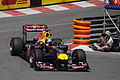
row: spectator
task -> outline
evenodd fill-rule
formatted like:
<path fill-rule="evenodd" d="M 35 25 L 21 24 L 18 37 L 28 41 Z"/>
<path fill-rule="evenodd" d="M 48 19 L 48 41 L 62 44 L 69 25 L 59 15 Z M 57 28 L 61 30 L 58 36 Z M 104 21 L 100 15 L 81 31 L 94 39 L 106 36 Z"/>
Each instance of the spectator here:
<path fill-rule="evenodd" d="M 97 41 L 99 42 L 97 43 L 92 44 L 94 45 L 94 46 L 97 50 L 106 51 L 110 51 L 110 49 L 111 49 L 113 44 L 113 40 L 110 34 L 110 31 L 106 31 L 106 32 L 101 34 L 101 36 Z"/>

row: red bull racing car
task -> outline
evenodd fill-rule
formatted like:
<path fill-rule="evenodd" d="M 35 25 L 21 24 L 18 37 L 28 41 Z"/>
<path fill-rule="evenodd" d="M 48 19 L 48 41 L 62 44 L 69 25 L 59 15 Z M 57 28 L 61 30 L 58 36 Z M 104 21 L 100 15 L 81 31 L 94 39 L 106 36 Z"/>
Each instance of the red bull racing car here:
<path fill-rule="evenodd" d="M 10 51 L 12 56 L 23 55 L 24 55 L 26 59 L 30 64 L 30 66 L 36 70 L 85 70 L 85 71 L 89 70 L 89 66 L 86 59 L 86 55 L 84 50 L 80 49 L 78 49 L 71 51 L 68 50 L 68 46 L 63 43 L 62 39 L 58 38 L 54 38 L 50 39 L 51 35 L 50 33 L 47 25 L 25 25 L 24 24 L 23 29 L 22 37 L 13 37 L 10 41 Z M 32 38 L 33 39 L 28 39 L 28 33 L 31 33 L 29 32 L 36 33 L 40 32 L 39 33 L 37 36 Z"/>

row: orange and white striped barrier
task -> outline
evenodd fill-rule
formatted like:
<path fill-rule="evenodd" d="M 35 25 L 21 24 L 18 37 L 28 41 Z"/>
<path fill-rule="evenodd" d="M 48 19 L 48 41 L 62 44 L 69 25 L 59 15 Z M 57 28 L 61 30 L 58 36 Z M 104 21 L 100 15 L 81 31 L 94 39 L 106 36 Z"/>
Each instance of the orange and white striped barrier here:
<path fill-rule="evenodd" d="M 73 44 L 77 44 L 82 45 L 91 46 L 89 44 L 90 40 L 88 39 L 92 36 L 90 35 L 91 29 L 90 31 L 91 27 L 90 26 L 91 22 L 85 21 L 81 21 L 78 19 L 73 19 L 74 25 L 71 26 L 75 29 L 73 29 L 74 33 L 72 36 L 75 38 L 73 40 L 72 38 Z"/>

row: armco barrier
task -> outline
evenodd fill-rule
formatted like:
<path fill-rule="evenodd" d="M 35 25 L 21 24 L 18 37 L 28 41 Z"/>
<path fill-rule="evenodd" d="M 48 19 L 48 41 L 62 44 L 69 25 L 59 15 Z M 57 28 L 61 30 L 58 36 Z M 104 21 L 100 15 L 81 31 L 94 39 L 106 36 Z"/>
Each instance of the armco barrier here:
<path fill-rule="evenodd" d="M 0 0 L 0 10 L 11 9 L 21 8 L 26 7 L 30 7 L 30 0 Z"/>
<path fill-rule="evenodd" d="M 19 8 L 30 7 L 36 7 L 44 5 L 54 4 L 59 3 L 69 2 L 76 1 L 81 1 L 79 0 L 0 0 L 0 10 L 13 9 Z"/>
<path fill-rule="evenodd" d="M 11 0 L 11 1 L 16 1 L 16 3 L 14 2 L 14 4 L 9 4 L 9 8 L 12 9 L 17 8 L 30 7 L 30 0 Z M 10 1 L 10 0 L 7 0 L 9 1 Z"/>
<path fill-rule="evenodd" d="M 65 1 L 63 0 L 42 0 L 41 6 L 42 5 L 46 5 L 50 4 L 61 3 Z"/>
<path fill-rule="evenodd" d="M 30 6 L 32 7 L 36 7 L 41 6 L 42 2 L 42 0 L 30 0 Z"/>
<path fill-rule="evenodd" d="M 41 5 L 45 5 L 58 3 L 68 2 L 75 1 L 81 1 L 79 0 L 40 0 L 42 1 L 41 4 Z"/>
<path fill-rule="evenodd" d="M 9 8 L 7 4 L 6 6 L 7 0 L 0 0 L 0 10 L 5 10 Z"/>
<path fill-rule="evenodd" d="M 65 2 L 76 1 L 81 1 L 79 0 L 62 0 Z"/>
<path fill-rule="evenodd" d="M 90 42 L 89 38 L 92 37 L 90 35 L 91 29 L 90 31 L 90 26 L 91 22 L 85 21 L 81 21 L 78 19 L 73 19 L 74 25 L 71 26 L 75 29 L 73 29 L 74 33 L 73 35 L 74 39 L 71 39 L 75 42 L 72 44 L 76 44 L 83 45 L 90 46 L 89 43 Z"/>

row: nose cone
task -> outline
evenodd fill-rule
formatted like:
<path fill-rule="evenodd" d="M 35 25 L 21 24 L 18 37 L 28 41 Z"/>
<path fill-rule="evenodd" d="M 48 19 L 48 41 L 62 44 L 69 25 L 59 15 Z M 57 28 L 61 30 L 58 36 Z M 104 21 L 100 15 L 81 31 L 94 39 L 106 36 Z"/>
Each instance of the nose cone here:
<path fill-rule="evenodd" d="M 68 60 L 68 55 L 66 54 L 59 54 L 58 57 L 58 59 L 63 60 Z"/>

